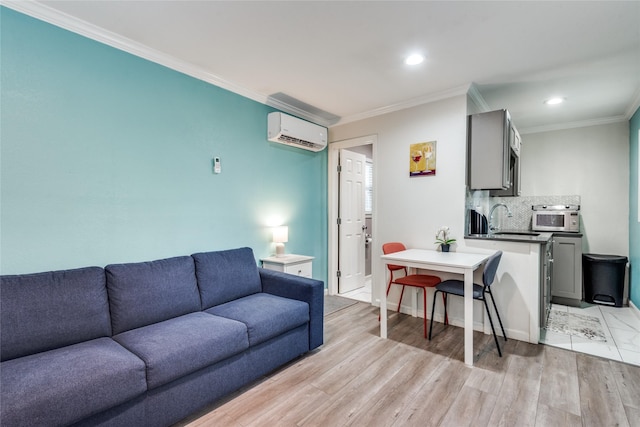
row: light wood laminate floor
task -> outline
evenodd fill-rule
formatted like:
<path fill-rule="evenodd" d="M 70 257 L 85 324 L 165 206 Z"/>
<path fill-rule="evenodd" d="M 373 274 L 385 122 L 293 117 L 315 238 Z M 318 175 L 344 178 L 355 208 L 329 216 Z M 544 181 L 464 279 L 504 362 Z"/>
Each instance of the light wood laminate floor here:
<path fill-rule="evenodd" d="M 474 337 L 475 359 L 473 369 L 464 365 L 463 329 L 435 322 L 432 342 L 422 337 L 422 319 L 395 313 L 389 317 L 389 340 L 379 338 L 378 309 L 361 302 L 325 317 L 325 344 L 319 349 L 291 363 L 179 424 L 183 426 L 220 426 L 237 427 L 260 426 L 501 426 L 640 426 L 640 367 L 542 345 L 534 345 L 514 340 L 502 341 L 503 357 L 498 357 L 492 336 L 476 333 Z"/>

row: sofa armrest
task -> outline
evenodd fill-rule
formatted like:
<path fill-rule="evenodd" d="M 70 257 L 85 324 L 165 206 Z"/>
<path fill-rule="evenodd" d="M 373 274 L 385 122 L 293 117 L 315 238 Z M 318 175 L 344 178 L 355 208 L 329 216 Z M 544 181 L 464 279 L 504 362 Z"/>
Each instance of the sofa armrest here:
<path fill-rule="evenodd" d="M 290 274 L 259 268 L 263 292 L 287 298 L 299 300 L 308 303 L 309 307 L 310 322 L 309 327 L 309 351 L 323 344 L 324 293 L 324 282 L 318 280 L 297 276 Z"/>

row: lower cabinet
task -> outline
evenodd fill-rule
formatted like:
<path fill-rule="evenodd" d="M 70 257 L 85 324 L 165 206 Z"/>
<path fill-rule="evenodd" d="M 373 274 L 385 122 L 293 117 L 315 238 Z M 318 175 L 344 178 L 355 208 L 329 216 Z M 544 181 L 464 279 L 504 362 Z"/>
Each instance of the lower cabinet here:
<path fill-rule="evenodd" d="M 541 250 L 540 269 L 539 278 L 540 276 L 540 287 L 539 285 L 540 303 L 539 324 L 540 328 L 545 328 L 551 308 L 551 283 L 553 272 L 553 244 L 550 239 Z"/>
<path fill-rule="evenodd" d="M 553 240 L 553 265 L 551 291 L 552 298 L 552 302 L 565 305 L 576 306 L 580 306 L 583 297 L 582 276 L 582 236 L 569 237 L 564 234 L 561 236 L 554 235 Z"/>

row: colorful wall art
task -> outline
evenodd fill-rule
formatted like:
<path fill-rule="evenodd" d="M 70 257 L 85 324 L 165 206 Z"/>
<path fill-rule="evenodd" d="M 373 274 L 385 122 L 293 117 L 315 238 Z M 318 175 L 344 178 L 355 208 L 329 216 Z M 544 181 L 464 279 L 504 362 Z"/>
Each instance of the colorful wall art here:
<path fill-rule="evenodd" d="M 430 175 L 436 175 L 436 141 L 427 142 L 415 143 L 410 145 L 409 172 L 410 177 Z"/>

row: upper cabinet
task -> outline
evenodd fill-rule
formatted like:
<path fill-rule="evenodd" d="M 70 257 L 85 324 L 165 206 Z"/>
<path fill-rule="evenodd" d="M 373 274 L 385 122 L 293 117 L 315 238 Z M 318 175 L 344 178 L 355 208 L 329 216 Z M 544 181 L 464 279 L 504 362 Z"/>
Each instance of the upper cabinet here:
<path fill-rule="evenodd" d="M 503 109 L 489 112 L 475 114 L 468 116 L 468 170 L 467 177 L 469 190 L 491 190 L 491 196 L 516 196 L 520 194 L 520 164 L 519 159 L 521 143 L 520 135 L 512 122 L 508 111 Z"/>

